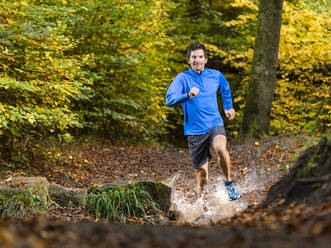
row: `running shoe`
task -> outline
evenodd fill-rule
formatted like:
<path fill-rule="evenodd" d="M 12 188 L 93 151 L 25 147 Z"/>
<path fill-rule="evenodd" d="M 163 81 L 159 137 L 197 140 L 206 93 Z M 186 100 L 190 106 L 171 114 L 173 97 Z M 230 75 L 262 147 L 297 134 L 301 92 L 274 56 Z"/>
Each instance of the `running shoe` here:
<path fill-rule="evenodd" d="M 234 182 L 231 180 L 227 181 L 224 181 L 224 182 L 226 189 L 227 193 L 228 191 L 229 199 L 232 200 L 230 201 L 235 200 L 240 198 L 240 195 L 234 185 Z"/>

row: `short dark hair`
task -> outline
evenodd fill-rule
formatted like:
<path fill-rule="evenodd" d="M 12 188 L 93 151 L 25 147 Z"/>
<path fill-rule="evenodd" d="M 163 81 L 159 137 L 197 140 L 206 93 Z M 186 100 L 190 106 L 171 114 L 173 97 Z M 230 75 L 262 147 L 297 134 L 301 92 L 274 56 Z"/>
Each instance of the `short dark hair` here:
<path fill-rule="evenodd" d="M 207 50 L 205 46 L 199 42 L 198 42 L 191 44 L 187 49 L 187 58 L 190 58 L 191 52 L 197 50 L 202 49 L 204 52 L 205 57 L 207 58 L 208 54 Z"/>

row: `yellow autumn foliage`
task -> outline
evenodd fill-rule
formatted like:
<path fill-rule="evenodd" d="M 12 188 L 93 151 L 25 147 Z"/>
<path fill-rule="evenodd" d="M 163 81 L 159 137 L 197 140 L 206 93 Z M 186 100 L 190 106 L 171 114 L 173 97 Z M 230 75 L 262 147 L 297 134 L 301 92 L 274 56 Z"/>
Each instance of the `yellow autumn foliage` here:
<path fill-rule="evenodd" d="M 271 130 L 273 134 L 297 131 L 309 126 L 314 123 L 315 128 L 326 128 L 330 126 L 331 120 L 331 116 L 327 106 L 330 106 L 330 85 L 331 79 L 328 73 L 327 65 L 330 63 L 331 51 L 330 33 L 328 29 L 331 23 L 331 17 L 324 13 L 319 13 L 306 7 L 306 5 L 302 4 L 295 5 L 284 0 L 279 52 L 278 73 L 271 115 Z M 241 82 L 234 91 L 234 101 L 239 111 L 239 117 L 242 116 L 241 112 L 245 103 L 245 98 L 241 97 L 246 93 L 241 89 L 246 87 L 249 80 L 249 73 L 251 69 L 251 62 L 253 57 L 254 33 L 248 33 L 247 30 L 251 30 L 256 24 L 258 7 L 256 1 L 250 0 L 232 0 L 229 6 L 236 10 L 241 9 L 240 14 L 236 18 L 223 23 L 223 26 L 240 36 L 242 41 L 246 42 L 243 49 L 221 49 L 216 46 L 209 46 L 215 53 L 224 58 L 223 64 L 228 64 L 242 72 L 241 78 Z M 230 78 L 238 77 L 238 74 L 233 76 L 229 75 Z M 235 127 L 239 129 L 239 124 Z"/>

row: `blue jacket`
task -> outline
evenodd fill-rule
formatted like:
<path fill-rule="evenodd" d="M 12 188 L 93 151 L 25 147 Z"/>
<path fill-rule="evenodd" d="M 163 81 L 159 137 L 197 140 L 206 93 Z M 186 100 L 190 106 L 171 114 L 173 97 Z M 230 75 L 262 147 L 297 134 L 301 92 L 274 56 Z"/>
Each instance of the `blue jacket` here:
<path fill-rule="evenodd" d="M 217 98 L 217 90 L 220 89 L 223 101 L 223 107 L 226 111 L 232 108 L 231 92 L 228 81 L 225 78 L 222 73 L 217 70 L 205 68 L 200 74 L 195 72 L 191 69 L 178 74 L 171 84 L 167 92 L 166 99 L 166 104 L 171 106 L 181 102 L 184 114 L 184 135 L 194 135 L 203 134 L 217 125 L 224 125 L 223 121 L 218 109 Z M 188 93 L 193 86 L 199 89 L 199 93 L 192 98 L 188 98 Z"/>

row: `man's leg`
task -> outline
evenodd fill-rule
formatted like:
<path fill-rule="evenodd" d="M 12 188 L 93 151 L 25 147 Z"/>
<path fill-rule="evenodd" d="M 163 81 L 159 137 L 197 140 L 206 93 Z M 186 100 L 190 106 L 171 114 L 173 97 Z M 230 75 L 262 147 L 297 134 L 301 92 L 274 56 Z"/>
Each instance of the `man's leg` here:
<path fill-rule="evenodd" d="M 224 182 L 227 191 L 229 195 L 229 199 L 231 200 L 235 200 L 240 198 L 240 195 L 237 190 L 230 176 L 231 169 L 231 165 L 229 153 L 226 148 L 226 142 L 227 144 L 226 137 L 223 135 L 217 135 L 213 140 L 212 144 L 214 149 L 215 149 L 218 159 L 219 164 L 222 168 L 226 179 Z"/>
<path fill-rule="evenodd" d="M 230 180 L 231 166 L 230 157 L 229 152 L 228 152 L 226 147 L 227 141 L 225 136 L 223 135 L 218 135 L 213 139 L 212 144 L 212 145 L 217 155 L 218 163 L 221 167 L 225 176 L 226 180 Z"/>
<path fill-rule="evenodd" d="M 207 184 L 208 180 L 208 162 L 207 162 L 200 167 L 201 168 L 196 169 L 197 187 L 198 198 L 199 197 L 200 197 L 204 186 Z"/>

